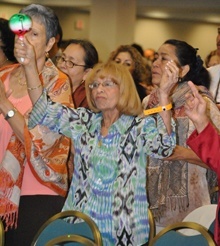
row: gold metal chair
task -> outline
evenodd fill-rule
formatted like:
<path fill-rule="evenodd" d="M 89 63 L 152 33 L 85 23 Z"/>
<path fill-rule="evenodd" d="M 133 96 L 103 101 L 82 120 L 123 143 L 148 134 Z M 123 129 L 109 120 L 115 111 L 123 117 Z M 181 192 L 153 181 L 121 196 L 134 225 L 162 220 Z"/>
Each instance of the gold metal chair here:
<path fill-rule="evenodd" d="M 171 225 L 166 227 L 162 230 L 150 241 L 149 246 L 169 246 L 173 245 L 178 246 L 188 246 L 197 245 L 202 246 L 206 245 L 211 246 L 216 246 L 212 236 L 211 235 L 205 227 L 197 223 L 193 222 L 178 222 L 180 223 L 175 223 Z M 175 231 L 183 228 L 187 228 L 196 230 L 200 232 L 200 234 L 195 236 L 187 236 L 178 232 L 179 231 Z"/>
<path fill-rule="evenodd" d="M 63 235 L 55 238 L 46 243 L 46 245 L 44 246 L 53 246 L 59 244 L 57 243 L 72 242 L 77 242 L 87 246 L 97 246 L 97 244 L 96 244 L 92 241 L 91 240 L 86 238 L 79 235 L 74 235 L 71 234 L 67 235 Z"/>
<path fill-rule="evenodd" d="M 0 246 L 4 246 L 5 238 L 4 226 L 2 222 L 2 220 L 0 220 Z"/>
<path fill-rule="evenodd" d="M 151 210 L 149 209 L 151 208 L 148 208 L 148 212 L 149 226 L 150 227 L 149 238 L 148 242 L 150 243 L 150 242 L 154 237 L 156 232 L 155 221 Z"/>
<path fill-rule="evenodd" d="M 64 211 L 56 214 L 46 221 L 40 228 L 36 234 L 32 242 L 31 246 L 39 246 L 46 245 L 49 241 L 58 237 L 63 236 L 67 239 L 67 235 L 76 235 L 87 238 L 91 241 L 94 241 L 95 245 L 98 246 L 102 246 L 102 240 L 100 232 L 97 226 L 93 220 L 87 215 L 81 212 L 72 210 L 68 210 L 70 211 Z M 77 223 L 73 224 L 64 219 L 67 218 L 74 218 L 82 220 L 82 222 L 86 222 L 84 223 Z"/>

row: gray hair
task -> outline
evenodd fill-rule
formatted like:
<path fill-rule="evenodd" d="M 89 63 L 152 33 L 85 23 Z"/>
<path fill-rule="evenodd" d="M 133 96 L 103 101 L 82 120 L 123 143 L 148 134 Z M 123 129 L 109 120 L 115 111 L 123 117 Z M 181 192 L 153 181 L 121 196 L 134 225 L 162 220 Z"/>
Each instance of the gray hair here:
<path fill-rule="evenodd" d="M 58 31 L 59 19 L 51 8 L 42 5 L 36 4 L 31 4 L 25 7 L 20 10 L 20 13 L 26 14 L 32 18 L 34 18 L 38 21 L 45 26 L 46 31 L 46 35 L 47 43 L 51 37 L 56 37 Z"/>

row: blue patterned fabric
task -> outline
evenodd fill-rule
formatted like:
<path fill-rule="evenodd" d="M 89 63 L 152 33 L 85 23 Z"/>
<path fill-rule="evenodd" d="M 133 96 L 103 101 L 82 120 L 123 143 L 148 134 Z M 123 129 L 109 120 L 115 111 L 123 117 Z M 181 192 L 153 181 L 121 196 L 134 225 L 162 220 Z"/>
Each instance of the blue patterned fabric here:
<path fill-rule="evenodd" d="M 46 125 L 52 130 L 62 133 L 74 140 L 75 153 L 74 160 L 74 172 L 72 182 L 63 210 L 79 210 L 89 215 L 96 223 L 102 235 L 103 245 L 132 245 L 137 246 L 146 243 L 148 240 L 149 229 L 148 214 L 148 204 L 146 190 L 146 163 L 148 155 L 157 158 L 161 158 L 169 156 L 173 151 L 175 144 L 175 134 L 168 135 L 161 116 L 142 118 L 123 115 L 109 128 L 109 134 L 104 138 L 100 134 L 102 114 L 94 113 L 85 108 L 71 109 L 51 101 L 44 93 L 35 105 L 29 119 L 29 129 L 38 123 Z"/>

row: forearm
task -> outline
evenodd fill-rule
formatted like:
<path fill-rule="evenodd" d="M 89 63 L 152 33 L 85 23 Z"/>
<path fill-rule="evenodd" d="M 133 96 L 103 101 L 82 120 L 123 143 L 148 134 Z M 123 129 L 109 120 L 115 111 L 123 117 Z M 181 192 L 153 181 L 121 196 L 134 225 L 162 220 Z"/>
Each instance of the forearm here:
<path fill-rule="evenodd" d="M 159 113 L 161 116 L 167 129 L 167 131 L 170 135 L 172 130 L 171 123 L 171 110 L 165 110 Z M 162 106 L 166 106 L 170 104 L 171 102 L 171 101 L 168 95 L 160 93 L 159 96 L 159 105 Z"/>
<path fill-rule="evenodd" d="M 13 104 L 9 101 L 8 101 L 3 104 L 1 104 L 1 111 L 4 116 L 5 117 L 10 110 L 15 110 L 15 113 L 13 117 L 7 119 L 7 120 L 16 136 L 17 136 L 22 143 L 24 143 L 24 129 L 25 121 L 23 115 L 21 115 L 18 110 L 14 108 Z"/>
<path fill-rule="evenodd" d="M 27 85 L 28 93 L 33 105 L 35 104 L 41 95 L 43 90 L 43 86 L 39 76 L 39 73 L 36 66 L 34 65 L 29 65 L 24 67 L 25 71 L 26 78 L 27 82 Z"/>

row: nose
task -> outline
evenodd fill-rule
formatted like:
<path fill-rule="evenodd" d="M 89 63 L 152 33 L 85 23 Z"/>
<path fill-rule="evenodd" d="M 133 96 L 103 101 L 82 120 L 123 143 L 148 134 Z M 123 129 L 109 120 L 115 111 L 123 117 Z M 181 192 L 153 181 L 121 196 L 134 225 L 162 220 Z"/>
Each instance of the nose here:
<path fill-rule="evenodd" d="M 103 92 L 103 84 L 101 83 L 99 83 L 97 88 L 97 92 Z"/>

